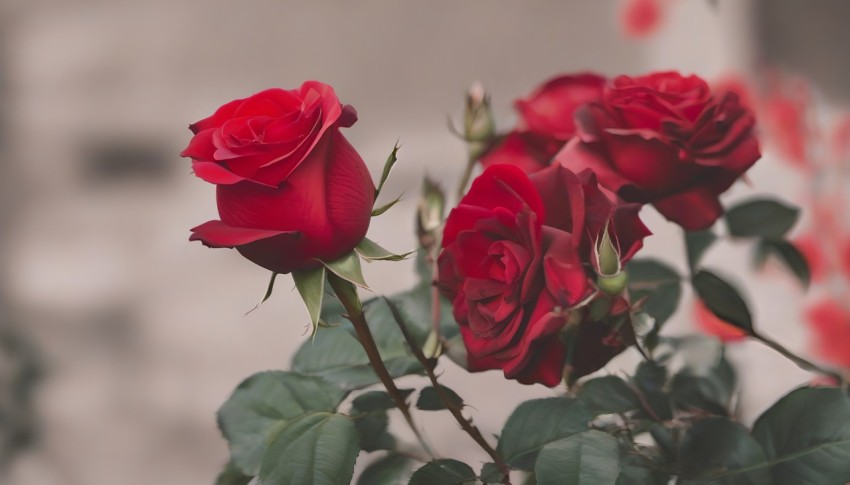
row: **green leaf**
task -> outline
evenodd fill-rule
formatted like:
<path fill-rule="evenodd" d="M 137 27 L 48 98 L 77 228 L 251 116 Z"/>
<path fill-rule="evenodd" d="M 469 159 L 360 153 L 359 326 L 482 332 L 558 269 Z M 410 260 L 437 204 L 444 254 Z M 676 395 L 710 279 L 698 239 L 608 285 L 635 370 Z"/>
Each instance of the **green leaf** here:
<path fill-rule="evenodd" d="M 358 396 L 352 401 L 351 414 L 354 418 L 360 439 L 361 449 L 368 452 L 383 449 L 393 449 L 395 445 L 395 438 L 387 430 L 389 422 L 389 418 L 386 411 L 397 407 L 390 395 L 384 391 L 369 391 Z M 406 398 L 413 390 L 407 390 L 400 390 Z"/>
<path fill-rule="evenodd" d="M 412 464 L 411 460 L 406 457 L 393 453 L 391 453 L 386 456 L 370 464 L 363 472 L 357 481 L 357 485 L 397 485 L 403 483 L 409 474 Z"/>
<path fill-rule="evenodd" d="M 699 265 L 700 260 L 704 254 L 716 240 L 717 236 L 709 229 L 700 231 L 689 231 L 685 232 L 685 237 L 687 252 L 689 267 L 692 273 L 696 271 Z"/>
<path fill-rule="evenodd" d="M 321 379 L 283 371 L 270 371 L 255 374 L 242 382 L 218 411 L 218 424 L 229 445 L 233 463 L 246 475 L 256 475 L 259 471 L 261 461 L 270 440 L 291 421 L 305 414 L 320 411 L 334 411 L 348 393 Z"/>
<path fill-rule="evenodd" d="M 614 414 L 625 413 L 640 408 L 640 403 L 634 392 L 624 380 L 615 376 L 606 376 L 592 379 L 583 384 L 579 393 L 580 400 L 595 414 Z"/>
<path fill-rule="evenodd" d="M 810 269 L 807 261 L 800 251 L 791 243 L 787 241 L 762 240 L 759 244 L 758 249 L 766 255 L 773 255 L 783 263 L 788 269 L 792 271 L 797 278 L 807 289 L 811 281 Z"/>
<path fill-rule="evenodd" d="M 632 302 L 643 300 L 643 310 L 655 320 L 652 329 L 649 333 L 652 337 L 646 337 L 656 339 L 662 327 L 675 312 L 678 307 L 681 297 L 681 277 L 677 271 L 665 263 L 651 259 L 633 260 L 628 263 L 626 270 L 629 276 L 629 288 Z"/>
<path fill-rule="evenodd" d="M 795 224 L 799 216 L 799 209 L 772 199 L 751 199 L 733 207 L 726 212 L 725 217 L 730 232 L 733 236 L 744 237 L 761 237 L 771 239 L 781 239 Z"/>
<path fill-rule="evenodd" d="M 337 485 L 350 483 L 353 476 L 355 461 L 360 450 L 356 428 L 352 420 L 341 414 L 322 412 L 302 416 L 286 426 L 269 447 L 263 459 L 259 477 L 263 485 Z"/>
<path fill-rule="evenodd" d="M 304 374 L 320 376 L 344 389 L 360 389 L 380 382 L 371 365 L 363 348 L 354 336 L 350 323 L 346 322 L 339 327 L 323 329 L 321 337 L 312 342 L 308 341 L 303 343 L 293 358 L 292 369 Z M 383 299 L 372 299 L 364 304 L 366 319 L 377 344 L 381 357 L 392 377 L 421 373 L 422 368 L 418 360 L 412 356 L 404 343 L 404 339 Z M 414 335 L 424 340 L 425 336 L 420 333 Z M 418 329 L 412 328 L 414 332 Z"/>
<path fill-rule="evenodd" d="M 643 361 L 639 365 L 632 379 L 633 382 L 642 394 L 646 403 L 655 415 L 662 420 L 667 420 L 672 419 L 673 413 L 669 395 L 666 391 L 667 371 L 665 367 L 654 361 Z M 651 417 L 645 409 L 641 409 L 637 415 L 641 417 Z"/>
<path fill-rule="evenodd" d="M 376 217 L 381 215 L 386 212 L 400 201 L 402 196 L 400 194 L 396 199 L 378 208 L 373 209 L 371 213 L 371 217 Z"/>
<path fill-rule="evenodd" d="M 325 267 L 296 271 L 291 272 L 297 289 L 308 310 L 311 320 L 313 332 L 317 329 L 323 302 L 325 278 Z M 274 280 L 274 275 L 270 287 L 270 290 Z"/>
<path fill-rule="evenodd" d="M 394 254 L 367 238 L 364 238 L 357 246 L 355 250 L 363 259 L 370 260 L 377 260 L 398 261 L 406 259 L 415 252 L 410 252 L 402 254 Z"/>
<path fill-rule="evenodd" d="M 408 485 L 459 485 L 467 483 L 475 483 L 476 479 L 475 471 L 465 463 L 452 459 L 439 459 L 430 462 L 415 471 L 410 480 Z"/>
<path fill-rule="evenodd" d="M 355 250 L 334 261 L 322 263 L 327 269 L 340 278 L 363 288 L 369 289 L 363 277 L 359 256 Z"/>
<path fill-rule="evenodd" d="M 440 397 L 437 391 L 434 387 L 425 387 L 421 392 L 417 401 L 416 406 L 418 409 L 426 411 L 434 411 L 447 409 Z M 439 384 L 440 389 L 447 398 L 452 403 L 457 407 L 463 407 L 464 405 L 462 398 L 456 393 L 448 387 Z"/>
<path fill-rule="evenodd" d="M 254 477 L 246 475 L 235 465 L 231 462 L 229 462 L 220 473 L 216 480 L 215 485 L 247 485 Z"/>
<path fill-rule="evenodd" d="M 526 401 L 519 405 L 508 419 L 502 430 L 497 449 L 509 466 L 528 471 L 532 470 L 538 452 L 548 444 L 561 439 L 587 430 L 589 423 L 595 415 L 578 399 L 556 397 Z"/>
<path fill-rule="evenodd" d="M 699 410 L 723 416 L 731 415 L 728 408 L 734 394 L 736 382 L 735 370 L 725 358 L 722 346 L 719 346 L 719 354 L 718 359 L 714 365 L 707 369 L 685 368 L 674 376 L 671 381 L 671 397 L 675 407 L 684 410 Z"/>
<path fill-rule="evenodd" d="M 615 484 L 620 473 L 620 451 L 617 439 L 611 435 L 597 430 L 590 430 L 547 444 L 542 450 L 537 459 L 534 469 L 538 485 L 553 485 L 574 484 L 578 485 Z"/>
<path fill-rule="evenodd" d="M 745 428 L 739 424 L 720 417 L 711 417 L 696 422 L 688 431 L 683 440 L 678 453 L 683 484 L 709 483 L 716 484 L 759 484 L 772 483 L 768 469 L 764 466 L 766 459 L 761 447 L 747 432 Z"/>
<path fill-rule="evenodd" d="M 393 149 L 386 162 L 385 163 L 379 183 L 376 189 L 374 199 L 377 200 L 384 185 L 387 180 L 394 165 L 397 161 L 397 153 L 400 147 L 397 143 Z"/>
<path fill-rule="evenodd" d="M 753 429 L 753 436 L 763 447 L 765 454 L 772 464 L 771 473 L 776 485 L 812 483 L 845 483 L 850 481 L 850 398 L 838 388 L 802 388 L 793 391 L 781 399 L 763 414 L 756 422 Z"/>
<path fill-rule="evenodd" d="M 352 402 L 353 407 L 363 412 L 367 413 L 390 410 L 396 407 L 396 404 L 392 397 L 385 391 L 371 391 L 358 395 Z M 405 398 L 414 391 L 412 389 L 398 389 Z"/>
<path fill-rule="evenodd" d="M 386 450 L 394 448 L 396 442 L 394 436 L 388 432 L 389 418 L 385 411 L 379 411 L 368 413 L 362 411 L 353 406 L 350 413 L 354 421 L 359 438 L 360 447 L 363 451 L 370 452 L 384 449 Z"/>
<path fill-rule="evenodd" d="M 486 484 L 502 484 L 505 477 L 502 472 L 495 463 L 489 462 L 483 465 L 480 474 L 480 480 Z"/>
<path fill-rule="evenodd" d="M 752 319 L 749 309 L 737 290 L 730 284 L 708 270 L 701 270 L 692 278 L 692 284 L 696 293 L 710 311 L 726 322 L 749 332 L 753 331 Z"/>

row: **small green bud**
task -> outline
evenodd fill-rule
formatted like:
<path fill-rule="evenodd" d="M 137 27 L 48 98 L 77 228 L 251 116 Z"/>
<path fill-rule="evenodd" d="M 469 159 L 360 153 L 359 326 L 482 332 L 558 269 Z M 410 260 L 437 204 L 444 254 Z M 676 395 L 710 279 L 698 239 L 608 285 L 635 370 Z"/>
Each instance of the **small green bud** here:
<path fill-rule="evenodd" d="M 596 271 L 599 275 L 606 276 L 614 276 L 620 273 L 621 269 L 620 259 L 620 255 L 618 250 L 611 238 L 608 229 L 607 223 L 599 240 L 596 245 Z"/>
<path fill-rule="evenodd" d="M 476 160 L 482 155 L 495 133 L 495 123 L 488 95 L 480 83 L 476 82 L 469 89 L 466 96 L 466 104 L 464 112 L 464 136 L 468 144 L 469 156 L 470 160 Z"/>
<path fill-rule="evenodd" d="M 436 359 L 441 355 L 442 351 L 442 344 L 439 335 L 433 329 L 429 334 L 422 348 L 422 351 L 425 357 L 429 359 Z"/>
<path fill-rule="evenodd" d="M 422 247 L 429 247 L 439 236 L 438 232 L 443 222 L 446 198 L 444 193 L 440 187 L 430 179 L 426 177 L 423 182 L 422 193 L 419 200 L 417 214 L 417 231 Z"/>
<path fill-rule="evenodd" d="M 626 289 L 628 282 L 628 274 L 624 271 L 622 271 L 613 275 L 609 275 L 597 274 L 597 284 L 601 291 L 607 294 L 614 296 L 621 294 Z"/>

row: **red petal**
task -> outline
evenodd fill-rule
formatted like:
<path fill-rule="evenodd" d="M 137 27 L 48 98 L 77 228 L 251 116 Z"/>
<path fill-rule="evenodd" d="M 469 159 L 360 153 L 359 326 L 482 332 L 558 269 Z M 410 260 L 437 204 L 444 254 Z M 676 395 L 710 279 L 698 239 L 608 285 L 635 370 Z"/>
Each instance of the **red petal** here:
<path fill-rule="evenodd" d="M 635 186 L 632 182 L 628 180 L 615 170 L 600 151 L 600 143 L 583 143 L 580 139 L 576 138 L 567 144 L 555 157 L 555 162 L 575 173 L 580 173 L 587 169 L 593 171 L 599 180 L 599 184 L 614 192 L 618 191 L 627 186 Z"/>
<path fill-rule="evenodd" d="M 553 137 L 565 142 L 575 134 L 576 128 L 573 116 L 578 107 L 601 98 L 606 79 L 594 73 L 585 73 L 576 75 L 561 76 L 551 79 L 536 89 L 528 98 L 517 100 L 515 104 L 516 108 L 520 113 L 527 128 L 531 131 Z"/>
<path fill-rule="evenodd" d="M 207 246 L 215 248 L 230 248 L 285 234 L 294 234 L 294 232 L 256 229 L 230 226 L 219 220 L 212 220 L 191 229 L 192 233 L 190 241 L 200 240 Z"/>
<path fill-rule="evenodd" d="M 229 185 L 244 181 L 244 178 L 235 174 L 220 164 L 215 162 L 195 161 L 193 164 L 193 172 L 200 178 L 210 183 L 224 185 Z"/>
<path fill-rule="evenodd" d="M 653 205 L 663 216 L 687 230 L 692 231 L 705 229 L 711 226 L 723 213 L 723 208 L 720 203 L 717 196 L 706 188 L 699 187 L 689 191 L 654 201 Z"/>
<path fill-rule="evenodd" d="M 195 160 L 206 160 L 210 161 L 214 160 L 215 147 L 213 143 L 212 135 L 214 130 L 208 129 L 201 132 L 192 137 L 188 145 L 180 154 L 181 157 L 189 157 Z"/>
<path fill-rule="evenodd" d="M 520 212 L 524 207 L 528 207 L 541 221 L 545 219 L 545 209 L 543 203 L 535 187 L 524 172 L 519 168 L 508 165 L 494 165 L 489 167 L 474 180 L 468 193 L 464 196 L 459 205 L 469 205 L 487 208 L 503 207 L 516 214 Z"/>
<path fill-rule="evenodd" d="M 496 146 L 486 152 L 479 161 L 485 169 L 493 165 L 500 164 L 514 165 L 529 174 L 536 172 L 546 167 L 554 153 L 548 150 L 550 144 L 541 139 L 539 144 L 534 143 L 534 137 L 526 136 L 518 132 L 511 132 Z"/>

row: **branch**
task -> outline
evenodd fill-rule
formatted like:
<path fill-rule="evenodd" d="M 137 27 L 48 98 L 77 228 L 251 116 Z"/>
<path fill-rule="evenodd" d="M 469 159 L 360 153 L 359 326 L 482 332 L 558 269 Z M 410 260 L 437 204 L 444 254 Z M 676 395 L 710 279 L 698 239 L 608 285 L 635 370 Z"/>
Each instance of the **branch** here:
<path fill-rule="evenodd" d="M 846 389 L 848 384 L 843 375 L 833 371 L 824 368 L 808 360 L 798 356 L 777 342 L 753 330 L 749 334 L 754 339 L 762 343 L 790 360 L 803 370 L 824 375 L 834 379 L 839 383 L 842 389 Z"/>
<path fill-rule="evenodd" d="M 411 350 L 423 367 L 441 401 L 450 412 L 461 427 L 490 457 L 502 473 L 504 478 L 502 484 L 510 485 L 509 468 L 502 458 L 486 440 L 476 426 L 463 416 L 461 409 L 443 390 L 439 384 L 434 371 L 436 359 L 427 359 L 408 330 L 397 306 L 389 298 L 383 297 Z"/>
<path fill-rule="evenodd" d="M 346 310 L 348 319 L 352 322 L 357 334 L 358 339 L 366 353 L 370 363 L 379 378 L 423 448 L 432 458 L 436 458 L 435 452 L 425 440 L 414 422 L 404 395 L 396 386 L 380 355 L 377 345 L 367 324 L 360 300 L 356 293 L 356 288 L 350 283 L 329 272 L 328 280 Z"/>

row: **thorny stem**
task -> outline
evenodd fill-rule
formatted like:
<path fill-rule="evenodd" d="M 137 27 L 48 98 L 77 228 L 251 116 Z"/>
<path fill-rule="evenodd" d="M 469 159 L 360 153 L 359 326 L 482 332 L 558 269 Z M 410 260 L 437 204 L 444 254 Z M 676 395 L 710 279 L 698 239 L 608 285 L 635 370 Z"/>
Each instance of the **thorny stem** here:
<path fill-rule="evenodd" d="M 795 354 L 777 342 L 755 331 L 751 331 L 750 336 L 790 360 L 802 369 L 807 371 L 821 374 L 835 379 L 839 382 L 842 389 L 847 389 L 848 384 L 843 375 L 824 368 L 810 361 Z"/>
<path fill-rule="evenodd" d="M 439 384 L 434 371 L 436 360 L 427 359 L 409 332 L 397 307 L 391 300 L 384 298 L 392 314 L 411 350 L 423 367 L 437 395 L 443 404 L 450 412 L 460 426 L 491 458 L 503 475 L 503 484 L 507 485 L 511 484 L 509 476 L 510 469 L 499 454 L 485 439 L 478 428 L 463 416 L 460 406 L 447 395 Z"/>
<path fill-rule="evenodd" d="M 404 395 L 396 386 L 380 355 L 377 345 L 367 323 L 360 301 L 352 284 L 337 277 L 329 273 L 328 280 L 346 310 L 348 318 L 354 326 L 359 341 L 366 353 L 370 363 L 380 380 L 402 414 L 405 420 L 414 433 L 417 439 L 423 448 L 432 458 L 436 457 L 435 452 L 424 438 L 414 421 Z"/>

